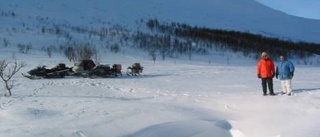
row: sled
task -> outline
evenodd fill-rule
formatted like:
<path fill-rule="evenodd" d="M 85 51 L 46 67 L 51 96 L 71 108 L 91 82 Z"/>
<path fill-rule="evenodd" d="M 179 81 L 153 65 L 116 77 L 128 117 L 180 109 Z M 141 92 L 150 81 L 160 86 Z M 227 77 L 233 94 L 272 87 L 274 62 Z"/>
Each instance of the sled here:
<path fill-rule="evenodd" d="M 143 70 L 143 67 L 139 64 L 141 63 L 134 63 L 133 65 L 127 68 L 127 75 L 132 76 L 141 76 L 141 74 Z"/>
<path fill-rule="evenodd" d="M 99 65 L 94 68 L 90 71 L 89 76 L 91 78 L 101 77 L 104 78 L 111 78 L 115 77 L 122 76 L 121 69 L 121 65 L 119 64 L 114 64 L 114 66 L 113 64 L 111 68 L 110 65 Z"/>

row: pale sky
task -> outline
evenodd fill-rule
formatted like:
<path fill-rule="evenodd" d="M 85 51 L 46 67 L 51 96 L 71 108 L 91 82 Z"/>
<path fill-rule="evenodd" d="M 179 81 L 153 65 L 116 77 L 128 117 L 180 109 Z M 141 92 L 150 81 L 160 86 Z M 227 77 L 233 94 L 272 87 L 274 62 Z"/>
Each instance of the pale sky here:
<path fill-rule="evenodd" d="M 255 0 L 261 3 L 274 9 L 282 11 L 288 14 L 306 18 L 315 19 L 320 19 L 320 0 Z"/>

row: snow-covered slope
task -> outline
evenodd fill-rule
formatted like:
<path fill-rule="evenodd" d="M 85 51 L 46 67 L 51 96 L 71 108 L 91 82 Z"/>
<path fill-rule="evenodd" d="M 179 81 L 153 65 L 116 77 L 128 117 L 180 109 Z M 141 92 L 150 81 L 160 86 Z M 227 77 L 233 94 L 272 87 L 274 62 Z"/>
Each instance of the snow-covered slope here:
<path fill-rule="evenodd" d="M 95 79 L 67 77 L 63 79 L 52 79 L 30 80 L 17 73 L 13 78 L 14 85 L 12 97 L 4 97 L 5 90 L 1 80 L 0 85 L 0 137 L 170 137 L 316 137 L 320 136 L 319 127 L 320 103 L 319 68 L 313 67 L 300 66 L 295 62 L 296 70 L 293 82 L 293 96 L 262 96 L 260 80 L 256 76 L 255 61 L 245 59 L 235 54 L 233 58 L 216 55 L 193 57 L 193 60 L 203 61 L 184 61 L 178 59 L 152 62 L 141 54 L 140 57 L 123 54 L 114 54 L 109 52 L 101 57 L 101 64 L 108 64 L 119 63 L 123 65 L 123 73 L 133 62 L 140 62 L 144 69 L 141 77 L 132 77 L 126 76 L 115 78 L 99 78 Z M 319 42 L 319 21 L 293 17 L 277 11 L 272 10 L 251 0 L 103 0 L 9 0 L 0 2 L 0 40 L 8 39 L 11 45 L 7 47 L 0 47 L 0 59 L 24 61 L 28 64 L 20 72 L 24 73 L 39 65 L 47 65 L 49 69 L 58 63 L 64 63 L 68 66 L 73 66 L 71 62 L 60 54 L 55 54 L 50 58 L 44 52 L 32 50 L 30 54 L 17 53 L 16 43 L 30 43 L 34 46 L 40 46 L 59 45 L 62 40 L 57 35 L 44 34 L 39 31 L 44 26 L 67 25 L 82 26 L 90 28 L 98 28 L 111 24 L 121 24 L 133 29 L 137 27 L 136 21 L 142 19 L 156 18 L 160 20 L 187 23 L 193 25 L 240 30 L 299 40 L 314 41 Z M 277 94 L 281 91 L 279 81 L 274 79 L 274 87 Z M 75 39 L 86 39 L 88 36 L 74 34 Z"/>
<path fill-rule="evenodd" d="M 269 36 L 273 36 L 286 39 L 314 42 L 320 42 L 320 20 L 313 20 L 291 16 L 279 11 L 274 10 L 263 5 L 253 0 L 160 0 L 109 0 L 105 1 L 99 0 L 70 0 L 66 1 L 60 0 L 35 0 L 31 1 L 12 0 L 1 2 L 0 9 L 5 12 L 10 11 L 14 11 L 18 17 L 17 23 L 22 21 L 28 25 L 34 24 L 34 22 L 28 22 L 28 19 L 42 18 L 46 18 L 51 22 L 58 24 L 67 22 L 68 24 L 85 26 L 90 27 L 100 27 L 109 23 L 114 24 L 121 24 L 130 27 L 136 28 L 136 21 L 156 18 L 162 21 L 186 23 L 191 25 L 204 26 L 212 28 L 235 30 L 263 34 Z M 17 25 L 13 22 L 7 22 L 2 16 L 1 21 L 1 27 L 10 24 Z"/>

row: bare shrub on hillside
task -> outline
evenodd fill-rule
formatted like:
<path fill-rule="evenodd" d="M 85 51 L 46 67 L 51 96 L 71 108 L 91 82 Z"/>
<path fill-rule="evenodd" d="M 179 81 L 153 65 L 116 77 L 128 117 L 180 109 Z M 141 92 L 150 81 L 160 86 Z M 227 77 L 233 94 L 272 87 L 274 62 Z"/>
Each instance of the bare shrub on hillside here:
<path fill-rule="evenodd" d="M 82 44 L 78 46 L 76 52 L 77 50 L 77 56 L 78 60 L 86 60 L 90 59 L 96 54 L 97 54 L 96 50 L 87 43 L 83 44 Z"/>
<path fill-rule="evenodd" d="M 12 93 L 11 91 L 14 86 L 14 82 L 12 81 L 12 77 L 23 67 L 27 65 L 23 62 L 18 63 L 17 61 L 11 62 L 4 60 L 0 60 L 0 76 L 2 81 L 4 82 L 6 90 L 9 92 L 4 94 L 6 95 L 4 96 L 8 97 L 12 95 Z"/>
<path fill-rule="evenodd" d="M 22 44 L 20 42 L 17 46 L 20 53 L 27 54 L 32 48 L 32 44 Z"/>
<path fill-rule="evenodd" d="M 49 58 L 53 57 L 52 56 L 52 49 L 48 47 L 46 50 L 46 52 Z"/>
<path fill-rule="evenodd" d="M 15 17 L 16 15 L 16 13 L 12 11 L 1 11 L 0 16 L 7 17 Z"/>
<path fill-rule="evenodd" d="M 9 40 L 5 38 L 3 38 L 3 45 L 4 47 L 8 47 L 10 44 Z"/>
<path fill-rule="evenodd" d="M 150 50 L 149 53 L 150 57 L 151 55 L 152 60 L 154 63 L 155 65 L 156 57 L 156 50 Z"/>
<path fill-rule="evenodd" d="M 118 53 L 120 50 L 120 48 L 118 44 L 112 44 L 114 45 L 110 46 L 110 51 L 114 53 Z"/>
<path fill-rule="evenodd" d="M 47 53 L 48 57 L 51 58 L 53 53 L 53 52 L 57 50 L 57 48 L 51 45 L 52 46 L 46 47 L 42 47 L 41 50 Z"/>
<path fill-rule="evenodd" d="M 73 47 L 71 46 L 70 46 L 66 48 L 65 47 L 64 52 L 65 56 L 70 60 L 68 61 L 72 61 L 76 60 L 76 53 Z"/>
<path fill-rule="evenodd" d="M 94 56 L 97 60 L 98 59 L 98 55 L 96 48 L 92 46 L 88 43 L 86 43 L 74 44 L 76 43 L 69 45 L 64 51 L 65 56 L 70 60 L 68 61 L 72 61 L 85 60 L 92 59 Z"/>

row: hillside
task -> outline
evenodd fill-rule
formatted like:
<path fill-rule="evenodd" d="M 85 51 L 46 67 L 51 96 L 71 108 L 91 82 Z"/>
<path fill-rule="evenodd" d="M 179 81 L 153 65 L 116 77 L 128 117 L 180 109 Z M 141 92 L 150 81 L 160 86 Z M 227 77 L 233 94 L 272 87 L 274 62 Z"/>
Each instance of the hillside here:
<path fill-rule="evenodd" d="M 139 20 L 146 20 L 156 18 L 162 21 L 185 23 L 191 25 L 219 29 L 234 30 L 248 32 L 297 41 L 320 42 L 319 38 L 320 32 L 320 20 L 312 20 L 291 16 L 264 6 L 253 0 L 214 0 L 216 1 L 206 0 L 195 1 L 193 0 L 174 0 L 176 1 L 164 0 L 160 1 L 154 0 L 139 0 L 135 1 L 125 0 L 111 0 L 107 1 L 93 0 L 71 0 L 67 1 L 55 0 L 39 0 L 29 1 L 10 0 L 1 3 L 0 7 L 3 13 L 13 12 L 16 16 L 12 17 L 8 17 L 1 13 L 1 33 L 3 37 L 11 37 L 6 30 L 13 27 L 21 27 L 30 28 L 26 31 L 33 31 L 38 27 L 46 25 L 67 25 L 82 26 L 90 28 L 100 28 L 109 25 L 119 24 L 130 29 L 137 29 Z"/>

